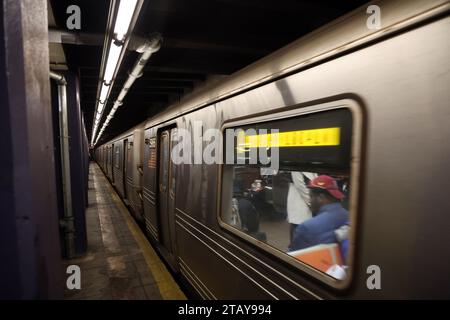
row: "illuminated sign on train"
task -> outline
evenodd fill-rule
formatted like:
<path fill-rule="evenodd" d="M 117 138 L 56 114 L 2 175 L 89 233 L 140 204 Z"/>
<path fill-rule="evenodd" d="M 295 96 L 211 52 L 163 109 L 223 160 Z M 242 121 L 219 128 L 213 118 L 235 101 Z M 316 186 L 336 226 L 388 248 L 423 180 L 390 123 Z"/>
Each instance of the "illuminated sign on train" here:
<path fill-rule="evenodd" d="M 233 149 L 227 149 L 227 163 L 242 164 L 272 165 L 274 161 L 278 161 L 280 168 L 311 167 L 346 168 L 350 162 L 352 131 L 352 116 L 350 111 L 346 109 L 336 109 L 330 111 L 304 115 L 300 116 L 248 124 L 241 126 L 227 129 L 232 129 L 234 133 L 227 135 L 227 145 L 234 142 Z M 228 157 L 230 150 L 232 156 Z"/>
<path fill-rule="evenodd" d="M 330 128 L 324 128 L 305 130 L 301 130 L 285 132 L 270 133 L 266 134 L 247 135 L 242 131 L 238 134 L 236 147 L 238 152 L 244 152 L 249 148 L 254 148 L 285 147 L 309 147 L 332 146 L 340 146 L 340 127 L 332 127 Z"/>

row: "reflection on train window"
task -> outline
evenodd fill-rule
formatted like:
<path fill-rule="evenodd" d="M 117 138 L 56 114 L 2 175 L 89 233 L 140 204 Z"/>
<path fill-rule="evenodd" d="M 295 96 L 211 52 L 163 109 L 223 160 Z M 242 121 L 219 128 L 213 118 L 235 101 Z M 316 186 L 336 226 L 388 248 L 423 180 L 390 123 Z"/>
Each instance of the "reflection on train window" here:
<path fill-rule="evenodd" d="M 237 163 L 224 165 L 223 175 L 221 219 L 233 230 L 240 230 L 236 234 L 244 233 L 256 240 L 257 244 L 264 248 L 268 245 L 287 260 L 300 261 L 336 279 L 343 280 L 348 272 L 348 259 L 349 232 L 352 227 L 349 214 L 351 133 L 351 112 L 345 108 L 304 116 L 234 128 L 244 130 L 253 129 L 251 135 L 245 142 L 245 151 L 250 153 L 250 149 L 263 147 L 250 141 L 259 141 L 261 137 L 256 137 L 260 129 L 278 129 L 277 145 L 264 146 L 267 152 L 268 147 L 279 147 L 279 167 L 275 168 L 253 163 Z M 235 160 L 243 151 L 238 140 L 244 138 L 236 136 Z M 317 133 L 313 147 L 305 135 L 313 131 Z M 320 136 L 320 130 L 332 129 L 336 130 L 326 138 Z M 243 158 L 250 159 L 247 153 Z"/>
<path fill-rule="evenodd" d="M 120 151 L 118 146 L 116 146 L 115 149 L 115 164 L 116 168 L 120 168 Z"/>

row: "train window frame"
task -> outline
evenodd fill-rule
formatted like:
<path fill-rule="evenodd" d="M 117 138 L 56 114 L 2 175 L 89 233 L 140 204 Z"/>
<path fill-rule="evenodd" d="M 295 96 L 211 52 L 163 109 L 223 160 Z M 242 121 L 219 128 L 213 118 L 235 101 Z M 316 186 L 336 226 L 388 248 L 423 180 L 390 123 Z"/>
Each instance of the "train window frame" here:
<path fill-rule="evenodd" d="M 342 290 L 347 289 L 352 281 L 355 268 L 356 236 L 356 231 L 358 227 L 358 216 L 362 154 L 363 118 L 363 112 L 362 107 L 357 101 L 347 98 L 342 99 L 316 104 L 304 104 L 291 106 L 270 114 L 253 115 L 236 119 L 232 119 L 224 122 L 221 128 L 223 139 L 220 151 L 223 158 L 223 144 L 226 143 L 225 134 L 226 129 L 261 123 L 298 117 L 329 111 L 340 109 L 346 109 L 350 110 L 352 118 L 352 130 L 350 156 L 350 183 L 352 187 L 349 199 L 349 218 L 352 224 L 350 230 L 348 256 L 348 269 L 346 278 L 342 280 L 336 279 L 307 264 L 268 244 L 258 240 L 245 232 L 229 224 L 222 219 L 222 197 L 224 193 L 223 187 L 225 163 L 218 166 L 218 198 L 216 212 L 216 218 L 220 227 L 235 236 L 239 240 L 243 240 L 293 267 L 301 272 L 311 276 L 316 279 L 336 289 Z"/>

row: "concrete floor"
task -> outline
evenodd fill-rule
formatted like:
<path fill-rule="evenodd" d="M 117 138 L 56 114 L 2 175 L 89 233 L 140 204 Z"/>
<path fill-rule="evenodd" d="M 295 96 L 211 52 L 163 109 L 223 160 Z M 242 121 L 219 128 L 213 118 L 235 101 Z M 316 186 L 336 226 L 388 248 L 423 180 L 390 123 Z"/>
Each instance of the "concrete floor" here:
<path fill-rule="evenodd" d="M 97 164 L 91 163 L 89 181 L 89 206 L 86 212 L 86 218 L 88 237 L 88 251 L 84 256 L 64 262 L 64 274 L 68 265 L 78 265 L 81 270 L 81 289 L 65 290 L 65 299 L 137 299 L 141 300 L 150 299 L 185 299 L 185 296 L 146 239 L 113 189 Z"/>

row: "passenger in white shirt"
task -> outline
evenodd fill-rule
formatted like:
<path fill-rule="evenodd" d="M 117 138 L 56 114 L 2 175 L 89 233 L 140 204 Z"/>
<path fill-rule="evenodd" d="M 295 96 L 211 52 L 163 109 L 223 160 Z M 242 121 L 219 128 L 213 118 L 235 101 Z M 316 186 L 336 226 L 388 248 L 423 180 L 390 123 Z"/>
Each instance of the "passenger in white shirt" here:
<path fill-rule="evenodd" d="M 297 225 L 302 223 L 306 220 L 311 218 L 312 214 L 310 208 L 310 201 L 309 190 L 307 187 L 307 182 L 314 179 L 317 175 L 316 173 L 304 172 L 291 172 L 292 181 L 289 185 L 289 189 L 287 199 L 287 219 L 290 224 L 290 240 L 292 241 L 293 234 L 295 229 Z"/>

